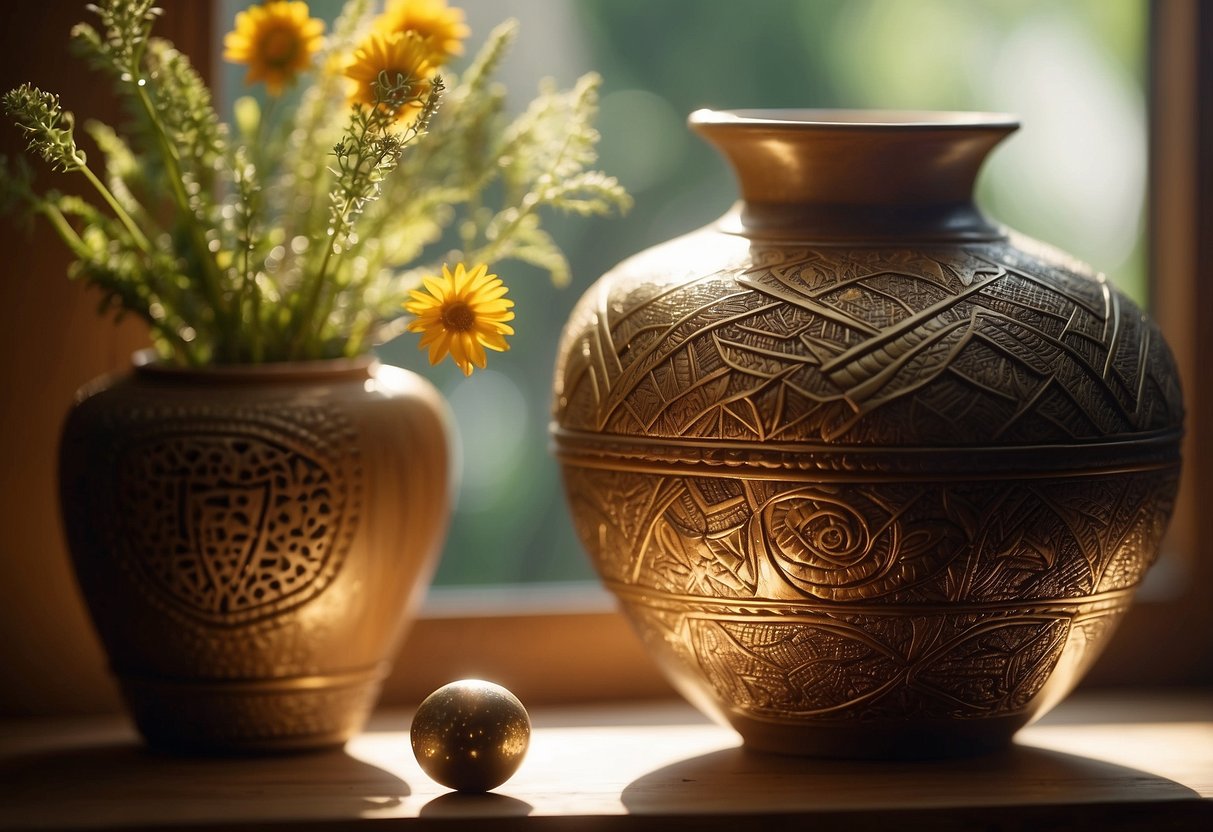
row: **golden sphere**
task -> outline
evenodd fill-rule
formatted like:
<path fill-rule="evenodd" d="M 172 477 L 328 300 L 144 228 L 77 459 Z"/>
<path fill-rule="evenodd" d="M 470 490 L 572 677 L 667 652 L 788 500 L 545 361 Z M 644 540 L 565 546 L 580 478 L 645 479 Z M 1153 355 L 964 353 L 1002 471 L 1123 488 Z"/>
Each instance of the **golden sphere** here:
<path fill-rule="evenodd" d="M 413 719 L 410 736 L 413 751 L 423 771 L 438 783 L 461 792 L 486 792 L 504 783 L 517 770 L 528 748 L 531 729 L 528 713 L 518 698 L 503 686 L 480 680 L 470 679 L 450 683 L 430 694 L 420 705 Z"/>

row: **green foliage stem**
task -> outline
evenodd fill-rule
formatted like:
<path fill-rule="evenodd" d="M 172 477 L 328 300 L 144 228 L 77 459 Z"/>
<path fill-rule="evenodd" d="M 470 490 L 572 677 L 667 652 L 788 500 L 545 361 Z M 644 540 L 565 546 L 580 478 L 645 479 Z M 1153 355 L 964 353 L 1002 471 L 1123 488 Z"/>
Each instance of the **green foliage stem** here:
<path fill-rule="evenodd" d="M 526 112 L 511 121 L 505 114 L 506 91 L 494 78 L 518 28 L 512 20 L 497 27 L 449 90 L 437 79 L 379 76 L 374 106 L 351 106 L 340 66 L 365 35 L 372 16 L 372 0 L 348 0 L 319 57 L 319 68 L 294 113 L 275 119 L 249 99 L 237 102 L 235 138 L 214 112 L 210 92 L 185 56 L 151 32 L 160 13 L 151 0 L 97 0 L 94 26 L 83 22 L 73 30 L 73 44 L 92 66 L 114 78 L 117 93 L 130 104 L 135 123 L 124 138 L 100 122 L 86 125 L 106 163 L 94 171 L 75 142 L 73 118 L 56 97 L 25 84 L 3 96 L 3 107 L 26 134 L 30 150 L 58 170 L 80 175 L 99 193 L 103 207 L 51 192 L 37 195 L 25 168 L 5 162 L 0 170 L 0 208 L 18 205 L 48 221 L 75 258 L 71 274 L 100 288 L 106 309 L 135 314 L 147 322 L 163 357 L 184 364 L 282 361 L 360 354 L 402 331 L 403 303 L 425 274 L 436 272 L 442 262 L 520 260 L 544 268 L 557 285 L 569 281 L 570 266 L 542 223 L 544 209 L 589 216 L 627 210 L 631 200 L 613 178 L 595 169 L 597 76 L 585 76 L 567 93 L 546 84 Z M 460 249 L 438 252 L 456 238 Z"/>

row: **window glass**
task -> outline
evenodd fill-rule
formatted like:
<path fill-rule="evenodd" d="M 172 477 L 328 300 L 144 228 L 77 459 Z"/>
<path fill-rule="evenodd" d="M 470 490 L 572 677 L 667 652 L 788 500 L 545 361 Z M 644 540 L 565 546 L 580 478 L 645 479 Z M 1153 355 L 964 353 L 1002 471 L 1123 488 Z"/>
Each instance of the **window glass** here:
<path fill-rule="evenodd" d="M 535 271 L 514 263 L 493 264 L 517 302 L 512 350 L 466 380 L 450 363 L 430 369 L 408 334 L 379 350 L 385 360 L 425 372 L 449 398 L 462 434 L 460 500 L 437 582 L 446 585 L 577 580 L 592 574 L 567 519 L 556 465 L 548 453 L 549 392 L 559 330 L 576 299 L 597 276 L 631 253 L 708 223 L 735 199 L 735 185 L 723 161 L 684 127 L 686 114 L 699 107 L 826 107 L 1008 111 L 1022 116 L 1023 128 L 995 153 L 980 182 L 980 201 L 994 217 L 1032 236 L 1060 246 L 1106 272 L 1140 303 L 1147 297 L 1143 237 L 1146 177 L 1145 0 L 609 0 L 468 0 L 462 3 L 473 31 L 468 55 L 506 15 L 521 21 L 520 38 L 502 72 L 514 111 L 524 107 L 541 77 L 552 76 L 564 87 L 591 69 L 602 74 L 600 164 L 621 179 L 637 201 L 625 219 L 555 219 L 549 225 L 570 256 L 574 285 L 555 290 Z M 332 19 L 341 3 L 313 0 L 313 11 Z M 240 88 L 240 68 L 225 73 L 229 101 Z M 223 0 L 222 27 L 246 1 Z"/>

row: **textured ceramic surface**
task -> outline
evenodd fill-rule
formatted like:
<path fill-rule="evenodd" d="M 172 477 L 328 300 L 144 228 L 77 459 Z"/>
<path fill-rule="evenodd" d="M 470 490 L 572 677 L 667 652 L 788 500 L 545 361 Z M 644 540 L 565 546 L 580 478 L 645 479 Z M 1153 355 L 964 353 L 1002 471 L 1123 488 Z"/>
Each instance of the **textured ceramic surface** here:
<path fill-rule="evenodd" d="M 447 522 L 449 485 L 444 404 L 426 381 L 397 368 L 364 362 L 304 364 L 192 371 L 140 366 L 133 373 L 83 388 L 64 429 L 61 453 L 61 493 L 65 524 L 79 582 L 135 720 L 150 744 L 168 749 L 248 752 L 318 747 L 342 743 L 364 723 L 408 620 L 432 572 Z"/>
<path fill-rule="evenodd" d="M 720 223 L 626 260 L 587 292 L 566 326 L 557 370 L 554 437 L 578 534 L 603 577 L 674 684 L 700 707 L 732 723 L 751 747 L 786 753 L 849 756 L 929 756 L 994 748 L 1065 695 L 1100 651 L 1157 551 L 1176 493 L 1182 408 L 1174 363 L 1156 327 L 1104 278 L 1071 258 L 990 224 L 969 197 L 980 160 L 1015 125 L 1000 116 L 861 114 L 775 113 L 697 113 L 692 123 L 730 157 L 744 198 Z"/>

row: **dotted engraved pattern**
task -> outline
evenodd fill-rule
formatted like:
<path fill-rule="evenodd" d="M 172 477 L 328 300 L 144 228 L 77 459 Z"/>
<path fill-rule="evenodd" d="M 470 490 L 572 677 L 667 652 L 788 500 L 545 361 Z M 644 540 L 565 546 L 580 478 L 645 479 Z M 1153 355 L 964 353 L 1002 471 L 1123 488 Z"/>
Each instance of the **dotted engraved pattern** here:
<path fill-rule="evenodd" d="M 358 458 L 351 428 L 337 409 L 317 406 L 223 408 L 206 404 L 170 412 L 141 411 L 125 417 L 145 424 L 123 433 L 133 439 L 114 453 L 115 477 L 113 544 L 123 566 L 156 602 L 193 622 L 221 626 L 241 625 L 270 619 L 313 598 L 331 582 L 345 558 L 359 510 L 356 486 L 351 481 L 346 461 Z"/>
<path fill-rule="evenodd" d="M 1029 710 L 1055 668 L 1070 685 L 1105 638 L 1155 554 L 1175 497 L 1182 405 L 1174 363 L 1154 325 L 1103 279 L 1052 250 L 1023 239 L 932 248 L 775 246 L 704 233 L 630 260 L 586 295 L 567 327 L 556 378 L 556 440 L 576 528 L 605 582 L 619 595 L 638 628 L 678 678 L 699 678 L 722 706 L 763 719 L 867 720 L 1005 715 Z M 714 246 L 726 250 L 722 269 L 679 274 L 674 255 Z"/>
<path fill-rule="evenodd" d="M 1102 277 L 1033 242 L 1016 238 L 1015 245 L 999 242 L 921 249 L 757 246 L 736 256 L 736 267 L 678 280 L 650 277 L 670 271 L 660 252 L 631 260 L 586 296 L 567 329 L 557 381 L 557 422 L 565 429 L 634 436 L 871 445 L 1018 445 L 1065 441 L 1177 428 L 1182 418 L 1178 380 L 1167 349 L 1149 319 Z"/>

